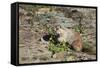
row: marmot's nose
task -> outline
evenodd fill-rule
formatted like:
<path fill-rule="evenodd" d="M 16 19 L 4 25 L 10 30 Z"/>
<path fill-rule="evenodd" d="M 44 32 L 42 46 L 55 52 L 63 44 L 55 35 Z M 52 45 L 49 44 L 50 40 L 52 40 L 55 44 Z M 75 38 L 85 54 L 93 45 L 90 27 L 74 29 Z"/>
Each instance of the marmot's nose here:
<path fill-rule="evenodd" d="M 58 34 L 56 34 L 56 37 L 60 37 L 60 35 Z"/>

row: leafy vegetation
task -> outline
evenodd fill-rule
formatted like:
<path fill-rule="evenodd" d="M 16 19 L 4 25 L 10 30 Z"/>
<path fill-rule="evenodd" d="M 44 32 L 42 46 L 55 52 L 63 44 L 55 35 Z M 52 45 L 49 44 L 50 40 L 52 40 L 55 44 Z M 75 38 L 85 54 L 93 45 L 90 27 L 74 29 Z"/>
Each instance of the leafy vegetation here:
<path fill-rule="evenodd" d="M 85 28 L 82 26 L 81 27 L 78 25 L 77 25 L 73 27 L 75 31 L 80 33 L 84 33 Z"/>
<path fill-rule="evenodd" d="M 69 51 L 70 49 L 69 43 L 67 42 L 58 42 L 56 38 L 55 32 L 50 26 L 48 29 L 48 32 L 51 36 L 49 40 L 49 50 L 52 51 L 53 54 L 56 53 L 64 51 Z"/>

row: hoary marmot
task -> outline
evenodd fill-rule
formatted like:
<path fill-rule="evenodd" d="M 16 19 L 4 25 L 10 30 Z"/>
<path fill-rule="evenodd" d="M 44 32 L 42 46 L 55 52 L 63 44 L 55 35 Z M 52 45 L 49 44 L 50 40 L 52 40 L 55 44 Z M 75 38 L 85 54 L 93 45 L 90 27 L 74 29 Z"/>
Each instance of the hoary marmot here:
<path fill-rule="evenodd" d="M 82 38 L 80 34 L 80 33 L 74 31 L 74 30 L 66 28 L 61 28 L 63 27 L 60 26 L 56 27 L 56 33 L 60 36 L 57 38 L 59 42 L 68 42 L 72 47 L 75 51 L 82 51 L 82 46 L 83 48 L 82 43 Z"/>

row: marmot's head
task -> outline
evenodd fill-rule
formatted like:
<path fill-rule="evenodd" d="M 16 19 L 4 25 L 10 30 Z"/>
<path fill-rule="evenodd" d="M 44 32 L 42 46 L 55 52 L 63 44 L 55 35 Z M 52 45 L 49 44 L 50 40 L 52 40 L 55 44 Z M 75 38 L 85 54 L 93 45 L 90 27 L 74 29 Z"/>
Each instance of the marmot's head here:
<path fill-rule="evenodd" d="M 55 29 L 56 34 L 60 36 L 63 34 L 64 34 L 65 30 L 64 28 L 60 26 L 56 26 Z"/>
<path fill-rule="evenodd" d="M 66 28 L 60 26 L 56 26 L 55 30 L 57 31 L 55 31 L 57 36 L 57 41 L 61 42 L 65 41 L 66 43 Z"/>

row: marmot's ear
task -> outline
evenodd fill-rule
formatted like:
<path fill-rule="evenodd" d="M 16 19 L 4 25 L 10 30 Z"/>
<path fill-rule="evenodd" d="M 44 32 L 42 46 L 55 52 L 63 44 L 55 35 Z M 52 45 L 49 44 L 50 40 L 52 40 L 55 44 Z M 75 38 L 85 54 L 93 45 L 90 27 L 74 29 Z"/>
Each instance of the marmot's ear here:
<path fill-rule="evenodd" d="M 59 25 L 57 25 L 56 28 L 58 28 L 58 29 L 62 27 Z"/>

